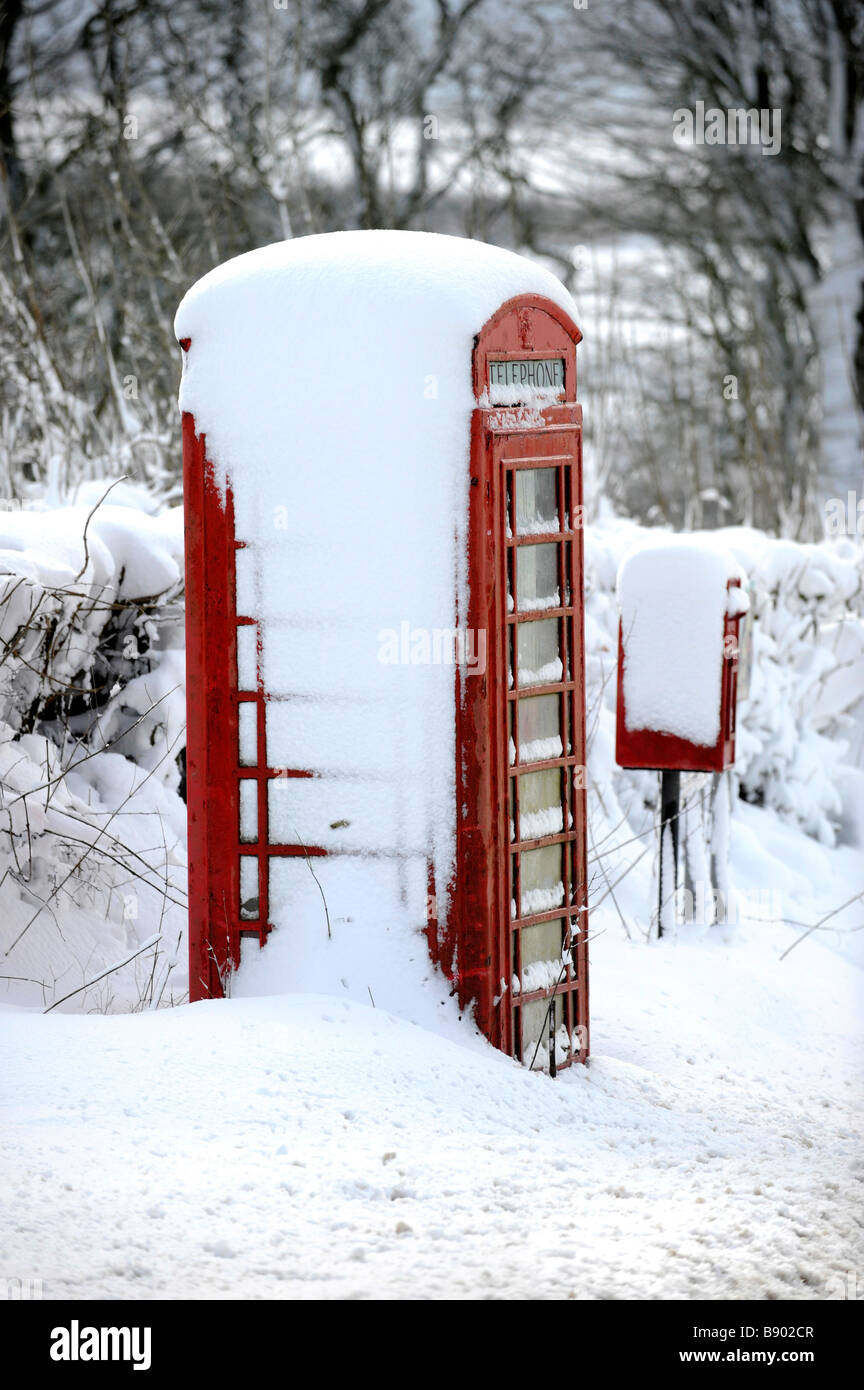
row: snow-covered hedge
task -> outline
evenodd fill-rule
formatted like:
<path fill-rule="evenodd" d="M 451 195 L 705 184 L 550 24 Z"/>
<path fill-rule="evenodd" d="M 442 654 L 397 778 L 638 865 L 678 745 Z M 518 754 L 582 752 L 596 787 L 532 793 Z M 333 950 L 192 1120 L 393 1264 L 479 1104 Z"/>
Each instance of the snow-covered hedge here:
<path fill-rule="evenodd" d="M 179 509 L 150 516 L 148 499 L 130 488 L 120 497 L 128 505 L 95 505 L 105 486 L 80 505 L 44 511 L 27 510 L 0 512 L 0 952 L 0 995 L 47 1006 L 93 982 L 69 1002 L 73 1008 L 131 1007 L 182 995 L 185 986 L 184 807 L 178 794 L 185 719 L 182 590 L 182 515 Z M 98 978 L 131 955 L 130 965 Z"/>

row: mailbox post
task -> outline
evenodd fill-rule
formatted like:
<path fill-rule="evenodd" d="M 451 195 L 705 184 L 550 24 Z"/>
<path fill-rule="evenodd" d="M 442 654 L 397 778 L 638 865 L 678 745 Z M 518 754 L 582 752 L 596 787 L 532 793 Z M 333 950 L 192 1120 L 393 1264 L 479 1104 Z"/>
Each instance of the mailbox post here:
<path fill-rule="evenodd" d="M 348 233 L 303 239 L 242 258 L 201 281 L 178 312 L 177 329 L 184 355 L 183 426 L 187 540 L 188 806 L 190 837 L 190 979 L 192 1000 L 222 994 L 250 944 L 296 946 L 300 984 L 346 948 L 363 998 L 364 898 L 386 893 L 395 949 L 420 928 L 461 1006 L 494 1044 L 525 1063 L 555 1070 L 588 1057 L 588 1003 L 581 408 L 576 402 L 576 346 L 581 336 L 555 278 L 496 248 L 418 233 Z M 363 633 L 386 623 L 402 578 L 422 602 L 424 573 L 438 575 L 474 658 L 438 675 L 376 667 Z M 401 499 L 397 522 L 360 551 L 355 512 L 376 488 L 385 513 L 388 487 Z M 405 527 L 444 496 L 458 499 L 449 531 L 439 527 L 437 549 Z M 288 537 L 266 535 L 266 502 L 283 499 L 290 527 L 292 489 L 301 489 L 303 518 Z M 328 564 L 346 547 L 355 549 L 354 584 L 338 585 Z M 444 773 L 453 787 L 449 826 L 435 823 Z M 225 404 L 249 356 L 255 363 L 235 395 L 248 427 Z M 305 922 L 319 902 L 312 877 L 327 910 L 327 937 Z M 325 302 L 334 281 L 342 287 L 341 319 L 334 319 Z M 309 418 L 318 430 L 304 446 L 291 437 Z M 437 724 L 426 717 L 429 700 L 448 706 Z M 487 307 L 468 325 L 465 306 L 473 298 Z M 317 623 L 303 609 L 310 594 L 325 617 Z M 449 372 L 449 394 L 437 400 L 438 377 Z M 362 458 L 381 475 L 364 485 Z M 241 344 L 237 322 L 251 325 Z"/>
<path fill-rule="evenodd" d="M 731 554 L 690 541 L 644 547 L 625 558 L 618 575 L 619 627 L 616 740 L 616 762 L 624 768 L 657 770 L 660 774 L 660 808 L 658 932 L 662 936 L 677 886 L 681 771 L 723 773 L 734 765 L 741 623 L 749 606 L 742 573 Z"/>

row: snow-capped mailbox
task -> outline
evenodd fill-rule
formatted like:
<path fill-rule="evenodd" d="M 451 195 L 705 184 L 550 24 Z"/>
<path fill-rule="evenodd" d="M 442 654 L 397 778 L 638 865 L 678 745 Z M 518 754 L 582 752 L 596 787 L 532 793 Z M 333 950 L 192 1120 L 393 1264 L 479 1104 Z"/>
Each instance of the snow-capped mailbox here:
<path fill-rule="evenodd" d="M 302 238 L 250 253 L 213 271 L 187 293 L 175 320 L 185 362 L 181 390 L 187 518 L 188 804 L 190 839 L 190 977 L 192 998 L 231 994 L 296 991 L 344 995 L 434 1027 L 461 1010 L 498 1046 L 529 1064 L 553 1069 L 588 1056 L 581 409 L 575 402 L 577 329 L 570 297 L 553 275 L 512 253 L 471 241 L 422 233 L 356 232 Z"/>
<path fill-rule="evenodd" d="M 741 570 L 730 553 L 701 543 L 682 541 L 645 547 L 625 557 L 618 574 L 619 628 L 616 759 L 620 766 L 631 768 L 720 772 L 734 764 L 740 625 L 750 605 Z"/>

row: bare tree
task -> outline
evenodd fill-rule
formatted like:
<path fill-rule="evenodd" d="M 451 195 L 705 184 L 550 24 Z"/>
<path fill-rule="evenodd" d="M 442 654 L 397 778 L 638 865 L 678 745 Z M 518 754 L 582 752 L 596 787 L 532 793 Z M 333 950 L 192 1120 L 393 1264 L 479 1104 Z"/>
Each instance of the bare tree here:
<path fill-rule="evenodd" d="M 531 0 L 507 10 L 496 0 L 334 0 L 323 6 L 308 0 L 93 0 L 16 0 L 3 6 L 0 28 L 0 147 L 7 197 L 0 247 L 6 315 L 0 331 L 0 466 L 15 494 L 51 476 L 66 486 L 84 475 L 126 472 L 170 496 L 177 490 L 176 351 L 171 326 L 174 308 L 190 282 L 220 260 L 273 239 L 346 227 L 403 226 L 472 235 L 544 257 L 574 290 L 592 321 L 584 351 L 598 474 L 621 509 L 692 526 L 723 518 L 800 532 L 820 526 L 820 429 L 828 468 L 852 470 L 863 359 L 858 258 L 861 244 L 861 19 L 851 0 L 661 0 L 573 10 L 556 0 Z M 724 109 L 781 109 L 781 153 L 766 158 L 757 147 L 675 145 L 672 113 L 697 101 Z"/>

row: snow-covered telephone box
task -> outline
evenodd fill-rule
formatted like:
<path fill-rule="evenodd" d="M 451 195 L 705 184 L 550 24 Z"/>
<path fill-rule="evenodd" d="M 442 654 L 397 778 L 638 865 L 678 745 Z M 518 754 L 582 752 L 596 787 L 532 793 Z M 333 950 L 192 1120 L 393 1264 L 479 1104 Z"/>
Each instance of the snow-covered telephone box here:
<path fill-rule="evenodd" d="M 187 522 L 188 752 L 191 998 L 212 997 L 253 977 L 256 988 L 340 993 L 403 1013 L 425 1022 L 442 1002 L 429 952 L 451 984 L 445 987 L 494 1044 L 530 1064 L 557 1067 L 588 1056 L 581 409 L 575 402 L 577 330 L 572 302 L 554 275 L 511 253 L 471 241 L 419 233 L 363 232 L 307 237 L 251 253 L 213 271 L 187 293 L 175 321 L 185 360 L 181 394 Z"/>

